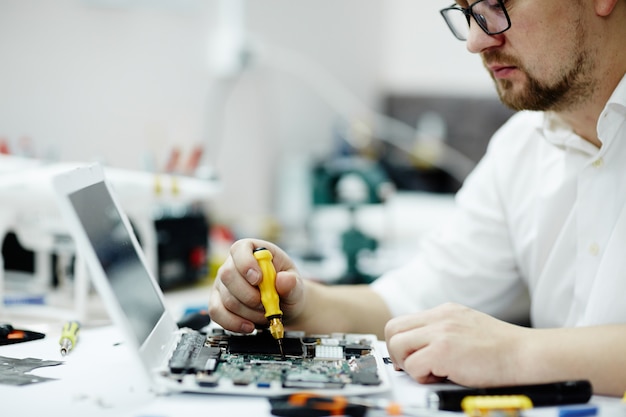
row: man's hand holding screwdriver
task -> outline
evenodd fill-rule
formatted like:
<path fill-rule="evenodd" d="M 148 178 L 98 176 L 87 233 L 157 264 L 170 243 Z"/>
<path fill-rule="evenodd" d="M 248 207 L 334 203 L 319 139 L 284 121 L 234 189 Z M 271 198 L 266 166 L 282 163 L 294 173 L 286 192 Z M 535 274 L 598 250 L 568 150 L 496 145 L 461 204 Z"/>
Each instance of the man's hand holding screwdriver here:
<path fill-rule="evenodd" d="M 262 272 L 254 253 L 255 248 L 263 247 L 270 251 L 273 256 L 272 261 L 276 271 L 275 284 L 280 300 L 280 309 L 283 314 L 283 323 L 287 329 L 300 330 L 310 333 L 326 333 L 335 332 L 376 334 L 382 339 L 386 322 L 390 319 L 391 315 L 382 299 L 367 285 L 326 285 L 303 279 L 290 257 L 279 247 L 269 242 L 256 239 L 242 239 L 233 244 L 228 258 L 219 270 L 209 299 L 209 312 L 211 319 L 228 330 L 241 333 L 250 333 L 258 326 L 267 326 L 268 322 L 258 286 L 262 279 Z"/>
<path fill-rule="evenodd" d="M 253 253 L 256 248 L 263 247 L 269 250 L 273 256 L 273 263 L 276 270 L 276 289 L 280 299 L 280 306 L 285 324 L 294 323 L 303 311 L 305 287 L 295 266 L 289 257 L 277 246 L 265 241 L 250 239 L 245 239 L 237 242 L 232 246 L 229 257 L 220 268 L 210 297 L 209 308 L 209 316 L 227 330 L 243 333 L 250 333 L 258 326 L 268 325 L 258 286 L 263 277 L 261 268 Z"/>

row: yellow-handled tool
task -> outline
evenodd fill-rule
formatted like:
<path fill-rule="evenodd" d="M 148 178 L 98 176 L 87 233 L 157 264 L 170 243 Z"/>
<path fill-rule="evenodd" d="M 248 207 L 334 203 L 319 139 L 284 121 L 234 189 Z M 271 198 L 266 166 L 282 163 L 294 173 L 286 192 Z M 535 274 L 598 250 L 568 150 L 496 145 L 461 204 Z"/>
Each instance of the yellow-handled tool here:
<path fill-rule="evenodd" d="M 80 323 L 76 321 L 72 321 L 65 323 L 62 329 L 62 333 L 59 341 L 61 354 L 64 356 L 70 352 L 76 345 L 78 339 L 78 335 L 80 330 Z"/>
<path fill-rule="evenodd" d="M 253 253 L 262 271 L 262 279 L 258 286 L 261 294 L 261 301 L 265 309 L 265 316 L 269 322 L 270 333 L 278 342 L 282 358 L 285 358 L 283 347 L 284 329 L 282 321 L 283 314 L 279 307 L 280 299 L 275 287 L 276 273 L 274 266 L 272 262 L 273 257 L 270 251 L 265 248 L 261 247 L 255 249 Z"/>

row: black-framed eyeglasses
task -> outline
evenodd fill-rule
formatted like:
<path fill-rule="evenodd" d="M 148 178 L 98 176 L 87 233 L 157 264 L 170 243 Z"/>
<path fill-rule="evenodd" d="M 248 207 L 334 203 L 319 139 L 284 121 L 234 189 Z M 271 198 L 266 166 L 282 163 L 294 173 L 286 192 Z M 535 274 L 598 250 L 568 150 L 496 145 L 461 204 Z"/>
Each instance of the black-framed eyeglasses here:
<path fill-rule="evenodd" d="M 511 21 L 504 5 L 503 0 L 478 0 L 467 8 L 463 8 L 457 5 L 453 5 L 440 11 L 446 23 L 456 38 L 463 41 L 468 40 L 470 20 L 472 16 L 475 21 L 484 32 L 489 35 L 496 35 L 507 31 L 511 26 Z"/>

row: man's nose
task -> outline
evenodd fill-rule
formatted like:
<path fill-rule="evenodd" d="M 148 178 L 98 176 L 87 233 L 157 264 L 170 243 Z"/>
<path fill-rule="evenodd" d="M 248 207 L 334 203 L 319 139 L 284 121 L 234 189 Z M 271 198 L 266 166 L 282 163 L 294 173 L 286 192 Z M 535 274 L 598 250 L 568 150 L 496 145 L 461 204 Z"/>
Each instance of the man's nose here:
<path fill-rule="evenodd" d="M 480 53 L 485 50 L 502 44 L 504 38 L 503 34 L 493 35 L 488 35 L 476 22 L 473 17 L 470 19 L 470 23 L 466 45 L 468 51 L 472 53 Z"/>

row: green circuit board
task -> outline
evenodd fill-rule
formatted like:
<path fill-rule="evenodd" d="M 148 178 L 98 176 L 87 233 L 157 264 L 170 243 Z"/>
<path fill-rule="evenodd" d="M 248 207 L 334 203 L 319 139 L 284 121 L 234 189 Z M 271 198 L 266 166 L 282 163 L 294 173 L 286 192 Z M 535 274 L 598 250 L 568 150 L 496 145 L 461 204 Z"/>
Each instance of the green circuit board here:
<path fill-rule="evenodd" d="M 232 335 L 220 330 L 207 335 L 202 347 L 206 353 L 199 360 L 177 368 L 174 372 L 179 375 L 194 374 L 198 385 L 210 387 L 228 381 L 233 385 L 241 387 L 251 386 L 257 388 L 268 387 L 278 384 L 284 388 L 303 389 L 334 389 L 341 388 L 348 384 L 365 385 L 377 385 L 381 383 L 377 371 L 376 360 L 372 353 L 371 340 L 343 334 L 323 335 L 306 335 L 301 332 L 287 332 L 283 341 L 283 355 L 276 340 L 266 331 L 259 331 L 254 335 Z"/>

